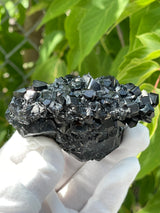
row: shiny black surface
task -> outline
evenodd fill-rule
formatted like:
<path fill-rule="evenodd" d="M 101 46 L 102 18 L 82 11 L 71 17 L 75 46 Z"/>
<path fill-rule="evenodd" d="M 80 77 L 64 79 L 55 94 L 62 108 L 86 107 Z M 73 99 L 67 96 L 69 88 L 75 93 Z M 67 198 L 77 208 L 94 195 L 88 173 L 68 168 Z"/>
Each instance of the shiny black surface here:
<path fill-rule="evenodd" d="M 100 160 L 120 145 L 126 124 L 130 127 L 134 127 L 139 120 L 150 122 L 154 115 L 154 108 L 159 102 L 157 94 L 151 93 L 141 92 L 139 88 L 133 84 L 129 83 L 124 85 L 119 83 L 114 77 L 110 76 L 93 79 L 89 74 L 82 77 L 75 77 L 70 75 L 56 79 L 53 84 L 49 84 L 39 81 L 34 81 L 32 86 L 27 89 L 23 88 L 14 92 L 14 96 L 6 112 L 6 118 L 24 137 L 42 135 L 53 138 L 59 145 L 62 148 L 69 153 L 71 153 L 81 161 L 94 160 L 92 159 Z"/>

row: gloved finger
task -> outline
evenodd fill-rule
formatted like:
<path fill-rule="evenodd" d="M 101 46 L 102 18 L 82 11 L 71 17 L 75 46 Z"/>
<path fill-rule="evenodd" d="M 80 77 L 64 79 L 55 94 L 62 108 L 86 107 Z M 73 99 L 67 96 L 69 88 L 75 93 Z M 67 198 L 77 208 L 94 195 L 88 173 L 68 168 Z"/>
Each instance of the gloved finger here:
<path fill-rule="evenodd" d="M 136 156 L 141 149 L 141 151 L 145 148 L 146 148 L 149 143 L 149 137 L 147 128 L 141 125 L 135 126 L 137 127 L 130 129 L 129 127 L 125 134 L 124 139 L 122 142 L 121 146 L 115 150 L 103 159 L 100 161 L 89 161 L 80 168 L 77 173 L 74 174 L 68 182 L 67 185 L 68 189 L 66 192 L 65 196 L 63 196 L 63 189 L 64 191 L 66 186 L 62 186 L 58 193 L 61 199 L 66 206 L 70 208 L 71 208 L 73 205 L 75 209 L 80 210 L 82 207 L 93 193 L 95 189 L 95 188 L 101 180 L 110 170 L 116 163 L 125 158 L 133 156 Z M 79 194 L 83 195 L 84 196 L 79 196 Z M 140 149 L 136 147 L 140 146 Z M 121 148 L 122 145 L 122 150 Z M 132 148 L 129 147 L 131 146 Z"/>
<path fill-rule="evenodd" d="M 19 143 L 16 142 L 16 149 L 12 150 L 13 154 L 10 152 L 7 157 L 4 155 L 10 148 L 12 143 L 8 143 L 1 151 L 0 156 L 0 171 L 6 161 L 8 166 L 5 170 L 9 170 L 12 165 L 12 170 L 15 175 L 15 179 L 27 190 L 22 190 L 22 196 L 28 196 L 27 193 L 32 195 L 38 200 L 40 204 L 50 192 L 56 184 L 60 178 L 63 172 L 64 162 L 63 156 L 60 149 L 54 142 L 54 141 L 45 137 L 31 137 L 23 139 L 19 134 L 15 139 L 23 142 L 24 147 L 18 146 Z M 7 201 L 8 194 L 3 193 L 2 200 L 4 196 Z M 7 177 L 5 181 L 5 186 L 7 186 Z M 18 202 L 16 197 L 14 202 L 16 203 Z M 14 192 L 12 198 L 14 201 Z M 3 190 L 3 184 L 1 181 L 2 188 Z M 17 188 L 14 188 L 15 193 Z M 15 153 L 15 152 L 17 152 L 17 157 Z M 22 201 L 18 203 L 23 203 Z"/>
<path fill-rule="evenodd" d="M 86 213 L 90 212 L 95 213 L 117 213 L 120 207 L 126 196 L 128 190 L 131 184 L 135 178 L 140 168 L 138 160 L 134 157 L 131 157 L 121 161 L 111 169 L 109 173 L 101 180 L 94 193 L 82 210 L 81 209 L 80 213 Z"/>
<path fill-rule="evenodd" d="M 49 147 L 53 145 L 54 141 L 50 142 L 48 139 L 44 141 L 42 139 L 42 143 L 41 144 L 41 139 L 37 144 L 37 141 L 27 138 L 22 137 L 17 131 L 16 131 L 6 144 L 1 148 L 0 153 L 0 162 L 6 161 L 7 158 L 7 160 L 9 159 L 17 164 L 22 161 L 26 154 L 33 150 L 38 150 L 40 146 L 49 146 Z M 58 190 L 69 180 L 71 176 L 73 176 L 76 171 L 85 163 L 83 162 L 81 162 L 74 158 L 74 157 L 63 151 L 62 151 L 64 156 L 65 164 L 63 175 L 63 179 L 62 177 L 58 183 L 57 182 L 56 190 Z"/>
<path fill-rule="evenodd" d="M 0 150 L 0 158 L 4 160 L 5 159 L 9 159 L 17 164 L 21 162 L 24 158 L 28 152 L 42 149 L 42 147 L 52 147 L 54 143 L 55 144 L 54 140 L 48 139 L 50 138 L 42 137 L 43 138 L 40 140 L 33 140 L 36 138 L 41 138 L 41 137 L 29 137 L 25 138 L 23 137 L 16 131 L 12 136 L 3 146 Z"/>
<path fill-rule="evenodd" d="M 45 201 L 43 202 L 42 207 L 39 213 L 77 213 L 77 211 L 70 209 L 66 208 L 62 203 L 58 197 L 55 191 L 53 189 L 52 192 L 47 196 Z"/>
<path fill-rule="evenodd" d="M 107 162 L 109 158 L 116 161 L 117 162 L 125 158 L 129 157 L 136 156 L 141 152 L 145 150 L 148 146 L 150 141 L 148 128 L 143 125 L 139 123 L 136 127 L 132 128 L 127 128 L 124 133 L 122 142 L 120 146 L 107 156 L 106 157 Z"/>
<path fill-rule="evenodd" d="M 73 178 L 74 174 L 76 174 L 79 169 L 86 163 L 84 162 L 82 162 L 73 157 L 73 156 L 62 150 L 63 151 L 64 161 L 65 162 L 63 175 L 59 182 L 57 184 L 55 189 L 57 190 L 55 191 L 59 191 L 71 178 L 72 176 Z"/>
<path fill-rule="evenodd" d="M 15 170 L 10 170 L 6 172 L 1 172 L 1 167 L 0 169 L 0 175 L 1 179 L 0 184 L 0 212 L 7 213 L 39 213 L 39 211 L 41 207 L 41 205 L 39 201 L 34 195 L 34 194 L 27 189 L 26 190 L 25 186 L 18 181 L 16 176 L 15 174 Z"/>

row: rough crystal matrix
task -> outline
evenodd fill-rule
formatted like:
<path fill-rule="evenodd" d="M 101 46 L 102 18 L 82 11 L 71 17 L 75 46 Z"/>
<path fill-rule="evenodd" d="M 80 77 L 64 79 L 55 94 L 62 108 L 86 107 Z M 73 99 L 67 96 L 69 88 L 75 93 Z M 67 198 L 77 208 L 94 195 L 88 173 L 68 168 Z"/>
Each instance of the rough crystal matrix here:
<path fill-rule="evenodd" d="M 6 117 L 10 123 L 17 129 L 22 136 L 36 136 L 41 135 L 53 138 L 60 147 L 69 153 L 71 153 L 81 161 L 94 160 L 100 160 L 120 145 L 126 124 L 130 127 L 134 127 L 139 120 L 150 122 L 154 115 L 154 108 L 158 103 L 158 95 L 153 93 L 147 93 L 144 89 L 141 93 L 140 88 L 131 83 L 120 85 L 118 81 L 112 76 L 102 77 L 94 79 L 89 74 L 82 77 L 77 77 L 70 75 L 56 79 L 54 83 L 50 84 L 39 81 L 34 81 L 32 86 L 26 89 L 24 88 L 16 90 L 6 113 Z"/>

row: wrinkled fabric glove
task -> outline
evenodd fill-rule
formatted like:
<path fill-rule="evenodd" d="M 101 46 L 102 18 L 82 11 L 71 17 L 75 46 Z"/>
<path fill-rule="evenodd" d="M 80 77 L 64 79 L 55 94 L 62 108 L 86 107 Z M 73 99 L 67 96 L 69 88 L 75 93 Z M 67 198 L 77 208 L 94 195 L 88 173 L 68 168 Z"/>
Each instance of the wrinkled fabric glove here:
<path fill-rule="evenodd" d="M 139 123 L 134 129 L 127 128 L 125 131 L 122 143 L 119 147 L 100 161 L 96 161 L 80 162 L 60 149 L 53 140 L 45 137 L 32 137 L 24 138 L 16 132 L 6 144 L 2 148 L 0 152 L 0 213 L 85 213 L 117 213 L 127 193 L 129 187 L 136 176 L 140 168 L 138 160 L 136 156 L 148 146 L 149 142 L 149 136 L 148 129 Z"/>

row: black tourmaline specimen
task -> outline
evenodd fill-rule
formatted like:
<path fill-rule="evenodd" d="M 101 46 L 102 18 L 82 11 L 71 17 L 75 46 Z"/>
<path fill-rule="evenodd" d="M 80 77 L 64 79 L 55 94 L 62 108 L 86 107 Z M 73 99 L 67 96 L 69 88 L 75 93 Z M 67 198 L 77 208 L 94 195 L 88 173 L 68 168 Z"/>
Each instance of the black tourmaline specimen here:
<path fill-rule="evenodd" d="M 150 122 L 154 115 L 154 107 L 156 107 L 158 103 L 158 95 L 153 93 L 141 92 L 139 88 L 132 83 L 120 84 L 113 76 L 101 77 L 94 80 L 89 74 L 82 77 L 77 77 L 70 75 L 56 79 L 54 83 L 50 84 L 39 81 L 34 81 L 32 86 L 26 89 L 25 88 L 15 91 L 13 97 L 6 113 L 6 117 L 8 120 L 19 132 L 23 137 L 41 135 L 53 138 L 60 147 L 69 153 L 73 154 L 77 158 L 82 161 L 93 160 L 100 160 L 120 145 L 126 124 L 130 127 L 134 127 L 139 120 Z"/>

